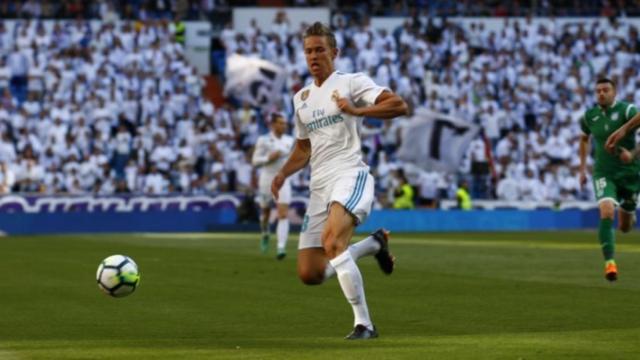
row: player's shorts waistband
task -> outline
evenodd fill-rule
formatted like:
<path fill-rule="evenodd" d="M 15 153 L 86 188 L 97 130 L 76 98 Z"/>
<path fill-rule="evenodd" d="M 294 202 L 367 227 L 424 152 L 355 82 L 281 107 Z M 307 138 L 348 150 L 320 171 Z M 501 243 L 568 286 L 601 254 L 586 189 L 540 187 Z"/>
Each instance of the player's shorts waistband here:
<path fill-rule="evenodd" d="M 356 176 L 362 172 L 369 173 L 369 166 L 365 167 L 350 168 L 352 169 L 338 171 L 322 181 L 315 181 L 312 177 L 309 187 L 311 191 L 321 191 L 328 188 L 330 189 L 339 179 L 346 177 L 352 176 Z"/>

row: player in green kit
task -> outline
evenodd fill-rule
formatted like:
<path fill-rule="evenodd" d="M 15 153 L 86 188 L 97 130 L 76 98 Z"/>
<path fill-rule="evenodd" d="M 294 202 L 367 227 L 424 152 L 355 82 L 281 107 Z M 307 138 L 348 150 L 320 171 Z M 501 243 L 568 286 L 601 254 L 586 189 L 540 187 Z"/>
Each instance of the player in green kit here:
<path fill-rule="evenodd" d="M 615 208 L 619 205 L 619 227 L 622 232 L 629 232 L 635 224 L 636 201 L 640 187 L 640 164 L 637 160 L 623 161 L 631 157 L 629 151 L 635 148 L 634 134 L 626 134 L 621 138 L 616 146 L 610 146 L 607 152 L 607 139 L 636 115 L 638 109 L 632 104 L 615 100 L 616 95 L 615 84 L 612 80 L 604 78 L 597 81 L 596 85 L 597 105 L 587 110 L 581 121 L 582 134 L 580 140 L 580 181 L 583 186 L 586 182 L 586 157 L 589 152 L 590 140 L 593 136 L 595 149 L 595 161 L 593 171 L 593 181 L 600 214 L 599 231 L 599 238 L 605 260 L 605 278 L 610 281 L 617 281 L 618 269 L 615 260 L 615 233 L 613 227 Z"/>

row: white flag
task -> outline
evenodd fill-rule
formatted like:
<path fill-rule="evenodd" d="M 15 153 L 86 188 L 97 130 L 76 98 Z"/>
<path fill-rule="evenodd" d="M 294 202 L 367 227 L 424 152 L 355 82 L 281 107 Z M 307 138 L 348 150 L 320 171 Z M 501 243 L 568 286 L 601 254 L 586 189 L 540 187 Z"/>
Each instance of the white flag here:
<path fill-rule="evenodd" d="M 233 54 L 227 58 L 225 74 L 225 78 L 224 96 L 233 96 L 240 100 L 249 102 L 252 106 L 262 106 L 272 104 L 281 99 L 282 88 L 285 80 L 285 71 L 280 67 L 268 61 L 256 58 Z"/>
<path fill-rule="evenodd" d="M 409 124 L 404 128 L 402 142 L 397 154 L 398 158 L 403 161 L 411 162 L 424 169 L 431 170 L 452 172 L 458 170 L 462 158 L 471 142 L 476 136 L 479 130 L 479 126 L 454 117 L 420 108 L 415 113 Z"/>

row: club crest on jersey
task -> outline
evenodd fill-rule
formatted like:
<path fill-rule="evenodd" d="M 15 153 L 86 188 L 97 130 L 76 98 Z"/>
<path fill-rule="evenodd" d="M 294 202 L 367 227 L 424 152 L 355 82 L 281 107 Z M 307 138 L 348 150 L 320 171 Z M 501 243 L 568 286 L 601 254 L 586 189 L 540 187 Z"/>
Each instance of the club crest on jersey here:
<path fill-rule="evenodd" d="M 335 90 L 332 92 L 331 99 L 333 101 L 337 101 L 339 98 L 339 94 L 337 90 Z"/>
<path fill-rule="evenodd" d="M 613 115 L 612 113 L 611 120 L 613 121 L 617 121 L 619 117 L 619 113 L 614 113 Z"/>
<path fill-rule="evenodd" d="M 593 118 L 593 122 L 597 121 L 599 118 L 599 116 L 594 116 Z"/>
<path fill-rule="evenodd" d="M 303 91 L 301 95 L 301 100 L 304 101 L 308 98 L 310 90 L 306 89 L 308 90 Z"/>

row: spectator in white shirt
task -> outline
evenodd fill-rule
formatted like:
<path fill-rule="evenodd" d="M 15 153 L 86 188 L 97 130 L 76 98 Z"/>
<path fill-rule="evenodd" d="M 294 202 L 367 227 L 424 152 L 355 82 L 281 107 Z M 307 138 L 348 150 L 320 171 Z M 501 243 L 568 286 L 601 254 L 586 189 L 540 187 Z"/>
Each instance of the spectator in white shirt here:
<path fill-rule="evenodd" d="M 431 208 L 436 208 L 438 205 L 438 185 L 441 176 L 437 172 L 431 171 L 426 171 L 420 173 L 418 180 L 418 188 L 419 192 L 417 204 L 422 207 Z"/>
<path fill-rule="evenodd" d="M 155 137 L 155 148 L 151 154 L 150 159 L 156 166 L 159 171 L 166 172 L 170 171 L 171 164 L 177 157 L 176 153 L 172 147 L 168 145 L 166 140 L 161 136 L 159 135 Z"/>
<path fill-rule="evenodd" d="M 503 175 L 501 179 L 498 183 L 496 191 L 498 199 L 502 200 L 513 201 L 520 200 L 520 188 L 518 182 L 515 178 Z"/>
<path fill-rule="evenodd" d="M 133 192 L 137 192 L 141 187 L 141 182 L 143 181 L 142 172 L 141 168 L 134 159 L 130 159 L 125 169 L 125 177 L 126 185 L 129 190 Z"/>
<path fill-rule="evenodd" d="M 115 136 L 113 145 L 114 149 L 113 166 L 114 169 L 118 178 L 124 178 L 124 169 L 130 157 L 132 141 L 132 137 L 127 127 L 124 123 L 121 123 L 118 128 L 117 132 Z"/>
<path fill-rule="evenodd" d="M 3 161 L 13 162 L 16 160 L 17 156 L 15 147 L 12 141 L 7 132 L 3 132 L 2 137 L 0 141 L 0 160 Z"/>
<path fill-rule="evenodd" d="M 24 157 L 19 163 L 16 173 L 16 181 L 20 192 L 39 192 L 42 181 L 44 178 L 44 170 L 41 165 L 38 164 L 37 160 L 31 157 Z"/>
<path fill-rule="evenodd" d="M 160 173 L 155 165 L 151 165 L 150 168 L 149 173 L 145 176 L 143 189 L 146 194 L 160 194 L 164 193 L 168 185 L 163 175 Z"/>
<path fill-rule="evenodd" d="M 9 54 L 7 62 L 9 68 L 11 72 L 11 76 L 10 83 L 17 93 L 22 94 L 23 99 L 26 95 L 27 85 L 27 79 L 30 60 L 21 50 L 18 45 L 14 45 L 13 51 Z"/>

